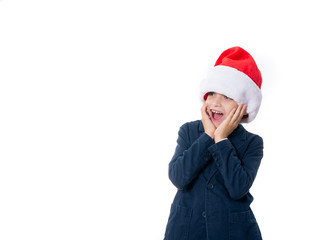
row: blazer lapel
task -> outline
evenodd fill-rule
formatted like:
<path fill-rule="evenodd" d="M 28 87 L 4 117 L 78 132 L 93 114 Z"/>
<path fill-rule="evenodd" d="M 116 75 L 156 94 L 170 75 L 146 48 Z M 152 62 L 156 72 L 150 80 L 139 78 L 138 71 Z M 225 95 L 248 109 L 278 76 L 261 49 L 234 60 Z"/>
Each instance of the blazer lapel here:
<path fill-rule="evenodd" d="M 232 132 L 228 138 L 231 142 L 235 148 L 239 150 L 245 142 L 247 137 L 247 132 L 241 124 L 239 124 L 237 128 Z"/>

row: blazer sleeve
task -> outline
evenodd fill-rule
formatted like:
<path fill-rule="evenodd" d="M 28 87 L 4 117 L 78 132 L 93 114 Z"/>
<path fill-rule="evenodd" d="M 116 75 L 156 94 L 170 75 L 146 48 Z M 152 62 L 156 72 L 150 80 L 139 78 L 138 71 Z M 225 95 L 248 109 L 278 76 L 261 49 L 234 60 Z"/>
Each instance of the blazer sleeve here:
<path fill-rule="evenodd" d="M 180 127 L 178 135 L 177 144 L 173 157 L 169 164 L 169 178 L 174 185 L 179 189 L 182 190 L 188 186 L 199 174 L 201 170 L 205 167 L 211 158 L 211 154 L 208 150 L 208 148 L 215 143 L 206 133 L 201 134 L 194 142 L 190 142 L 188 136 L 188 124 L 185 124 Z"/>
<path fill-rule="evenodd" d="M 255 135 L 250 142 L 247 147 L 246 151 L 243 155 L 242 159 L 239 159 L 235 149 L 232 144 L 229 140 L 225 140 L 217 143 L 210 147 L 209 146 L 209 150 L 212 155 L 217 166 L 224 180 L 225 186 L 231 198 L 236 200 L 241 198 L 248 193 L 250 188 L 252 185 L 257 173 L 261 160 L 263 156 L 263 141 L 261 137 L 257 135 Z"/>

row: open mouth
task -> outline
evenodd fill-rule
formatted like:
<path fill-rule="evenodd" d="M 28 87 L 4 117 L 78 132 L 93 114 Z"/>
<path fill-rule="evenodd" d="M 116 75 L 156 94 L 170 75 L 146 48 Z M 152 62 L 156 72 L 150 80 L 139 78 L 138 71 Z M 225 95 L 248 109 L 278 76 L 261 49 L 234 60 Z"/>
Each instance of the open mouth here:
<path fill-rule="evenodd" d="M 223 115 L 223 113 L 218 111 L 212 110 L 210 110 L 210 117 L 212 121 L 220 121 L 222 119 Z"/>

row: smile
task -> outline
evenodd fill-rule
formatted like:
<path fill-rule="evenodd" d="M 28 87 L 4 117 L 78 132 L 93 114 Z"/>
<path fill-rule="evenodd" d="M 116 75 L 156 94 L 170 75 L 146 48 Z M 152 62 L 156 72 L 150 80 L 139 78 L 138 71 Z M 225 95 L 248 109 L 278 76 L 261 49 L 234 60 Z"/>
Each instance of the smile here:
<path fill-rule="evenodd" d="M 211 110 L 210 113 L 211 120 L 217 122 L 221 120 L 224 114 L 221 112 L 215 110 Z"/>

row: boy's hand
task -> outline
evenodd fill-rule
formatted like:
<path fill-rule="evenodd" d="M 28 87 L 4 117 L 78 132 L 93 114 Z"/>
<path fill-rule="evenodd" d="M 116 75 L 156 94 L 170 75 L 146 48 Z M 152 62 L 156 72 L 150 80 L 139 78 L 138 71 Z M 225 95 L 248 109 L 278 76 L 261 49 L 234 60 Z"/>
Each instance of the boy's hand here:
<path fill-rule="evenodd" d="M 229 136 L 237 127 L 243 117 L 246 113 L 247 105 L 245 104 L 241 104 L 236 108 L 235 108 L 231 111 L 227 117 L 218 127 L 214 132 L 213 138 L 215 142 L 216 143 Z"/>
<path fill-rule="evenodd" d="M 205 133 L 211 137 L 213 139 L 216 128 L 210 118 L 210 116 L 208 112 L 207 111 L 208 104 L 205 102 L 202 107 L 201 110 L 202 118 L 202 122 L 204 127 Z"/>

